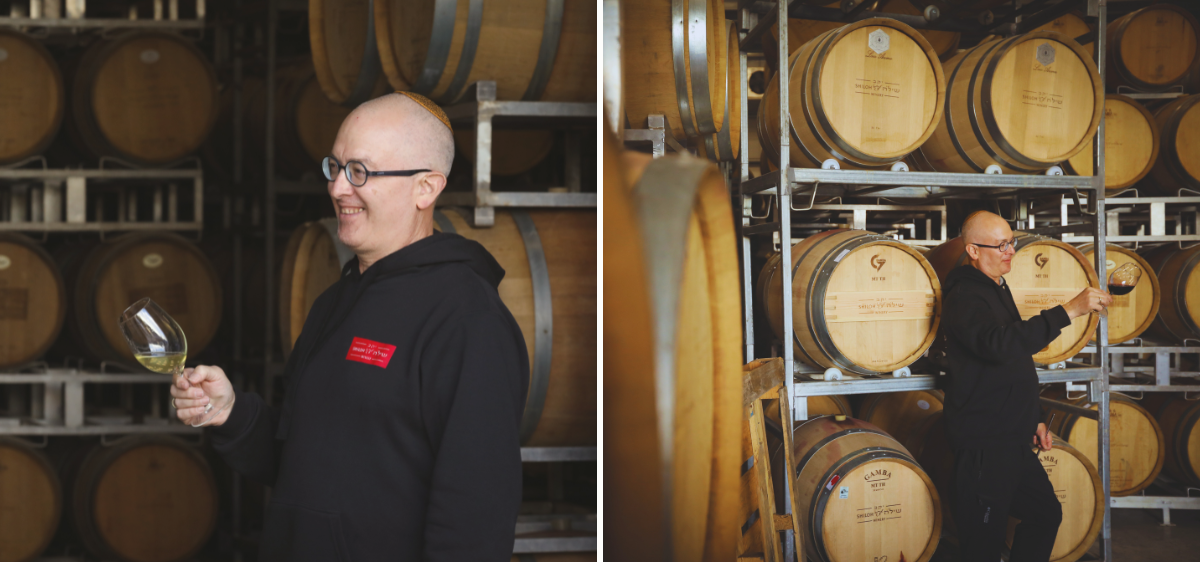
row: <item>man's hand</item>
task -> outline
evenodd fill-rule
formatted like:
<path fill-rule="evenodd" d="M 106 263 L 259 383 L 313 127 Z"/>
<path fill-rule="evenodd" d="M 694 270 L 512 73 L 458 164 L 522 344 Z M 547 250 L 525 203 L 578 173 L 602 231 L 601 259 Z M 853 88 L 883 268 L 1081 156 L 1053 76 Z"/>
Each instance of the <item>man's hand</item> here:
<path fill-rule="evenodd" d="M 235 395 L 230 381 L 220 367 L 200 365 L 195 368 L 185 369 L 182 375 L 176 378 L 170 390 L 178 419 L 190 425 L 203 423 L 210 416 L 216 415 L 206 426 L 220 426 L 227 420 L 232 410 Z M 211 403 L 212 407 L 206 412 L 206 407 Z"/>
<path fill-rule="evenodd" d="M 1094 311 L 1099 312 L 1112 303 L 1112 297 L 1107 293 L 1096 288 L 1088 287 L 1067 303 L 1063 305 L 1070 318 L 1074 319 Z"/>
<path fill-rule="evenodd" d="M 1039 423 L 1034 438 L 1034 445 L 1041 451 L 1047 451 L 1051 450 L 1053 445 L 1051 435 L 1045 423 Z"/>

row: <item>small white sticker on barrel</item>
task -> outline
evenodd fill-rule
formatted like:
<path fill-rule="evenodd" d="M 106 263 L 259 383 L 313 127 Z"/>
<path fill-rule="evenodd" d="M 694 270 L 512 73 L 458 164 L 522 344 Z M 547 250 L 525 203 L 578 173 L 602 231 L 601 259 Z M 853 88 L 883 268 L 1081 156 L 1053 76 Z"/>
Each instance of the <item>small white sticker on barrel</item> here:
<path fill-rule="evenodd" d="M 146 64 L 152 64 L 157 62 L 160 58 L 160 53 L 155 49 L 146 49 L 141 52 L 139 57 L 142 62 Z"/>
<path fill-rule="evenodd" d="M 144 256 L 142 262 L 144 266 L 149 269 L 155 269 L 159 267 L 163 264 L 163 257 L 157 253 L 151 253 Z"/>
<path fill-rule="evenodd" d="M 920 409 L 924 410 L 928 410 L 930 407 L 930 403 L 922 399 L 921 399 L 917 401 L 917 405 Z"/>
<path fill-rule="evenodd" d="M 5 270 L 9 268 L 12 264 L 12 260 L 8 256 L 4 255 L 0 255 L 0 270 Z"/>
<path fill-rule="evenodd" d="M 839 499 L 848 499 L 849 495 L 849 487 L 845 486 L 841 486 L 839 490 Z"/>

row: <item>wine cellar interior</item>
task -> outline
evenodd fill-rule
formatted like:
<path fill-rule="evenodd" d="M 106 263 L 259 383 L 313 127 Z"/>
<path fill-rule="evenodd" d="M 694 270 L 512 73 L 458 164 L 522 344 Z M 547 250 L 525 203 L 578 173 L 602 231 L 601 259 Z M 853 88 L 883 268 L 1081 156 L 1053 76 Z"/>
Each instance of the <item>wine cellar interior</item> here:
<path fill-rule="evenodd" d="M 738 560 L 959 560 L 960 544 L 949 502 L 955 462 L 942 419 L 947 375 L 936 344 L 947 274 L 968 260 L 960 229 L 969 215 L 986 210 L 1007 220 L 1015 236 L 1011 270 L 1004 278 L 1023 320 L 1067 302 L 1087 286 L 1112 292 L 1108 313 L 1077 316 L 1051 344 L 1035 353 L 1042 419 L 1053 436 L 1053 447 L 1038 454 L 1063 510 L 1050 561 L 1194 559 L 1199 546 L 1200 338 L 1191 279 L 1200 255 L 1200 157 L 1192 108 L 1200 101 L 1200 6 L 1193 2 L 1116 0 L 991 0 L 604 1 L 603 27 L 605 536 L 605 555 L 622 560 L 718 560 L 735 550 Z M 1003 557 L 1008 560 L 1018 519 L 1010 519 Z"/>
<path fill-rule="evenodd" d="M 470 3 L 477 35 L 473 68 L 457 44 L 439 83 L 419 80 L 429 42 L 454 36 L 454 19 L 433 21 L 434 0 L 2 0 L 0 10 L 0 561 L 178 561 L 255 560 L 271 489 L 239 476 L 217 454 L 203 431 L 176 420 L 168 392 L 172 375 L 152 373 L 135 362 L 116 324 L 123 308 L 149 296 L 178 321 L 188 339 L 187 365 L 220 365 L 239 390 L 256 392 L 277 406 L 285 393 L 284 366 L 315 297 L 336 281 L 352 253 L 338 241 L 335 214 L 320 167 L 349 111 L 365 101 L 402 89 L 426 94 L 450 115 L 457 153 L 435 215 L 436 228 L 481 242 L 509 273 L 499 290 L 525 335 L 533 369 L 522 431 L 523 493 L 512 560 L 596 560 L 598 492 L 596 419 L 597 5 L 587 1 Z"/>

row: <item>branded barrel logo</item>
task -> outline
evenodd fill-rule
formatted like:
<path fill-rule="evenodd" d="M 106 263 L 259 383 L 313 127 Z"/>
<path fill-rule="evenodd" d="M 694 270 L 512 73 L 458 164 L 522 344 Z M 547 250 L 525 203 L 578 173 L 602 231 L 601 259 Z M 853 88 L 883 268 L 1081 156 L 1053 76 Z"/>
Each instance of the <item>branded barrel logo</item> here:
<path fill-rule="evenodd" d="M 877 469 L 864 475 L 864 479 L 868 482 L 875 482 L 887 480 L 891 479 L 891 473 L 884 469 Z"/>
<path fill-rule="evenodd" d="M 880 258 L 879 255 L 873 255 L 870 261 L 871 265 L 879 272 L 885 264 L 887 259 Z"/>
<path fill-rule="evenodd" d="M 1048 257 L 1044 256 L 1045 255 L 1040 253 L 1035 256 L 1035 263 L 1038 265 L 1039 269 L 1044 269 L 1045 265 L 1050 261 Z"/>

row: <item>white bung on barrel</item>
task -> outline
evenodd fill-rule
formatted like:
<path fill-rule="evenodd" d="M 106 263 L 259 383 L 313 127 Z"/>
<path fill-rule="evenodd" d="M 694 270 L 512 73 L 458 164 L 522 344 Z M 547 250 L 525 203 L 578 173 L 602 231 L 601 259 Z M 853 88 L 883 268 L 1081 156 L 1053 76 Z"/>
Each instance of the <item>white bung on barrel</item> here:
<path fill-rule="evenodd" d="M 1117 268 L 1131 262 L 1141 269 L 1142 275 L 1138 283 L 1128 295 L 1114 295 L 1114 302 L 1108 306 L 1108 343 L 1115 344 L 1125 342 L 1139 336 L 1150 327 L 1158 313 L 1160 302 L 1160 285 L 1156 274 L 1147 262 L 1134 251 L 1118 246 L 1109 244 L 1106 250 L 1106 275 L 1111 275 Z M 1078 247 L 1090 264 L 1094 262 L 1094 245 L 1089 244 Z"/>
<path fill-rule="evenodd" d="M 1150 172 L 1158 157 L 1160 132 L 1153 115 L 1138 102 L 1126 96 L 1111 94 L 1106 96 L 1104 113 L 1105 133 L 1105 182 L 1106 194 L 1114 195 L 1138 182 Z M 1090 176 L 1094 173 L 1093 140 L 1089 138 L 1083 149 L 1064 162 L 1064 169 L 1077 175 Z"/>
<path fill-rule="evenodd" d="M 36 41 L 23 33 L 9 30 L 0 30 L 0 74 L 6 77 L 0 81 L 0 131 L 0 165 L 16 162 L 39 153 L 48 146 L 58 132 L 64 115 L 65 97 L 63 77 L 52 55 Z"/>
<path fill-rule="evenodd" d="M 1077 295 L 1086 287 L 1100 288 L 1099 281 L 1091 262 L 1077 249 L 1058 240 L 1016 232 L 1016 252 L 1011 261 L 1011 271 L 1003 277 L 1010 288 L 1022 320 L 1028 319 L 1047 309 L 1066 303 Z M 1099 321 L 1098 316 L 1089 314 L 1075 318 L 1054 341 L 1033 355 L 1034 362 L 1045 364 L 1052 364 L 1071 358 L 1085 346 L 1094 333 Z M 960 236 L 932 249 L 925 255 L 942 280 L 956 267 L 968 264 L 969 260 Z"/>
<path fill-rule="evenodd" d="M 1197 55 L 1197 37 L 1200 33 L 1200 26 L 1194 16 L 1182 7 L 1164 3 L 1143 8 L 1109 23 L 1107 29 L 1107 64 L 1106 79 L 1110 87 L 1128 86 L 1141 91 L 1162 91 L 1182 82 L 1200 67 L 1200 59 Z"/>
<path fill-rule="evenodd" d="M 930 138 L 921 148 L 924 157 L 937 172 L 983 173 L 993 164 L 1006 173 L 1039 173 L 1079 153 L 1096 132 L 1103 109 L 1103 89 L 1096 66 L 1087 52 L 1072 39 L 1054 31 L 1037 31 L 1031 33 L 986 42 L 960 53 L 945 63 L 947 75 L 947 98 L 945 115 Z"/>
<path fill-rule="evenodd" d="M 132 32 L 113 40 L 100 42 L 87 51 L 79 63 L 72 87 L 72 119 L 81 140 L 89 152 L 101 156 L 118 156 L 144 164 L 165 164 L 184 157 L 199 148 L 213 126 L 217 108 L 217 80 L 214 69 L 202 52 L 180 35 L 157 32 Z"/>
<path fill-rule="evenodd" d="M 898 21 L 885 18 L 871 18 L 828 31 L 803 46 L 789 57 L 787 72 L 779 72 L 771 79 L 760 105 L 758 127 L 764 155 L 776 166 L 779 161 L 779 76 L 789 76 L 789 107 L 793 127 L 789 160 L 798 166 L 819 167 L 827 159 L 837 160 L 843 168 L 883 167 L 899 160 L 923 144 L 933 132 L 942 117 L 946 83 L 937 54 L 926 39 L 914 29 Z"/>
<path fill-rule="evenodd" d="M 810 560 L 907 560 L 926 562 L 932 557 L 940 536 L 943 517 L 939 495 L 932 481 L 904 446 L 869 423 L 849 418 L 838 421 L 836 417 L 822 416 L 805 422 L 795 430 L 793 441 L 797 489 L 793 517 L 799 517 L 804 547 Z"/>
<path fill-rule="evenodd" d="M 834 368 L 857 374 L 889 373 L 915 362 L 932 344 L 940 318 L 941 286 L 933 269 L 919 253 L 902 242 L 864 231 L 834 230 L 809 237 L 792 248 L 793 333 L 797 359 L 815 367 Z M 760 294 L 776 337 L 782 337 L 782 272 L 775 257 L 760 274 Z"/>

